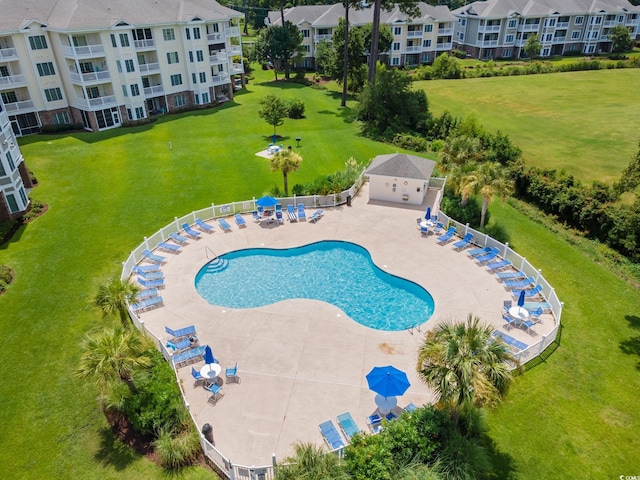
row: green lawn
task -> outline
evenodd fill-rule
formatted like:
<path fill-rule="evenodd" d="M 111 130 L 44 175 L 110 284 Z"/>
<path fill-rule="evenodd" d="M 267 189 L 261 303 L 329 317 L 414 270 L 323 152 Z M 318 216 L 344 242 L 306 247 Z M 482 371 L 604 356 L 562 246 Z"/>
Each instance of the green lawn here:
<path fill-rule="evenodd" d="M 613 183 L 638 151 L 638 112 L 640 108 L 640 95 L 635 95 L 632 86 L 640 82 L 640 69 L 625 69 L 524 76 L 483 78 L 456 81 L 446 80 L 416 82 L 415 86 L 426 91 L 431 111 L 438 116 L 446 109 L 456 116 L 465 116 L 474 111 L 483 125 L 490 131 L 502 130 L 525 152 L 523 156 L 528 163 L 546 168 L 564 169 L 584 181 L 600 180 Z"/>
<path fill-rule="evenodd" d="M 79 383 L 70 376 L 79 358 L 78 344 L 87 331 L 118 320 L 102 320 L 90 306 L 95 283 L 119 272 L 120 264 L 145 235 L 149 235 L 175 217 L 208 205 L 258 196 L 282 181 L 281 174 L 269 172 L 268 161 L 253 154 L 267 145 L 271 127 L 256 117 L 257 101 L 266 92 L 306 101 L 306 120 L 288 120 L 278 130 L 283 144 L 295 146 L 295 136 L 301 136 L 302 169 L 290 175 L 290 186 L 341 168 L 350 155 L 364 162 L 376 154 L 393 152 L 398 149 L 361 138 L 335 93 L 269 82 L 274 72 L 259 72 L 246 91 L 223 107 L 191 114 L 165 116 L 151 126 L 92 134 L 28 137 L 20 141 L 27 162 L 42 183 L 31 195 L 49 205 L 49 211 L 0 248 L 0 264 L 9 264 L 17 271 L 16 281 L 0 299 L 0 327 L 4 343 L 0 356 L 2 366 L 0 464 L 4 466 L 3 478 L 49 478 L 144 479 L 165 477 L 159 468 L 117 446 L 110 435 L 95 400 L 96 390 Z M 617 478 L 620 474 L 636 475 L 640 445 L 639 377 L 640 295 L 630 287 L 512 208 L 495 203 L 492 207 L 493 220 L 507 226 L 513 246 L 542 270 L 566 303 L 562 345 L 546 362 L 521 377 L 511 392 L 506 405 L 490 415 L 491 432 L 505 472 L 520 478 Z M 613 73 L 628 79 L 628 71 L 584 73 L 584 82 L 590 83 L 589 75 L 623 84 Z M 194 467 L 174 476 L 181 479 L 212 478 L 207 470 Z M 428 87 L 464 88 L 465 82 L 426 82 Z M 610 122 L 635 115 L 626 109 Z M 628 128 L 622 123 L 606 125 L 607 129 Z M 440 109 L 434 94 L 428 94 L 435 109 Z M 495 128 L 486 117 L 481 119 L 489 129 Z M 520 126 L 538 132 L 536 124 Z M 585 105 L 579 117 L 589 116 Z M 528 78 L 511 79 L 522 85 Z M 529 77 L 538 81 L 550 76 Z M 541 143 L 554 143 L 542 137 Z"/>

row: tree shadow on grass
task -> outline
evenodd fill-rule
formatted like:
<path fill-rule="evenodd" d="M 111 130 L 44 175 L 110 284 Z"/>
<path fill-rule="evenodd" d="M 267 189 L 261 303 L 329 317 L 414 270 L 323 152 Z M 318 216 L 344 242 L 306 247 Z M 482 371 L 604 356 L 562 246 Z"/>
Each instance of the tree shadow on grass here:
<path fill-rule="evenodd" d="M 484 441 L 492 466 L 492 472 L 485 477 L 489 479 L 514 480 L 518 477 L 518 474 L 514 458 L 509 454 L 502 451 L 498 448 L 493 439 L 485 435 Z"/>
<path fill-rule="evenodd" d="M 119 471 L 125 470 L 129 465 L 140 457 L 132 448 L 122 443 L 116 436 L 110 428 L 103 428 L 99 433 L 101 439 L 99 449 L 94 456 L 96 460 L 103 464 L 107 464 Z"/>
<path fill-rule="evenodd" d="M 635 355 L 640 357 L 640 335 L 629 338 L 630 339 L 620 342 L 619 348 L 622 352 L 628 355 Z M 626 315 L 625 318 L 629 323 L 630 327 L 636 330 L 640 330 L 640 316 L 634 315 Z M 635 367 L 640 371 L 640 360 Z"/>

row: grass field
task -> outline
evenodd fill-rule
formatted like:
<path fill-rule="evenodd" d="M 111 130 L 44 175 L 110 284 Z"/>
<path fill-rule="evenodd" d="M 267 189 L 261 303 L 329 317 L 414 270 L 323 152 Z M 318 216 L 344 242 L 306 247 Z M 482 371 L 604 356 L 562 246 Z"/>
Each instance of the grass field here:
<path fill-rule="evenodd" d="M 301 136 L 302 169 L 290 175 L 290 186 L 341 168 L 350 155 L 364 162 L 374 155 L 397 150 L 360 137 L 347 109 L 339 108 L 339 99 L 329 92 L 271 82 L 272 72 L 259 72 L 246 91 L 224 107 L 192 114 L 165 116 L 151 126 L 69 136 L 39 136 L 20 139 L 25 158 L 42 183 L 31 195 L 49 205 L 49 211 L 0 248 L 0 264 L 11 264 L 18 276 L 0 301 L 0 330 L 4 343 L 0 356 L 2 362 L 0 463 L 4 478 L 146 479 L 167 477 L 159 468 L 118 446 L 110 434 L 95 400 L 96 390 L 74 380 L 71 374 L 79 358 L 78 344 L 86 332 L 117 320 L 102 320 L 90 306 L 95 283 L 119 272 L 120 264 L 143 238 L 178 216 L 206 205 L 258 196 L 283 180 L 280 173 L 270 173 L 267 161 L 253 154 L 267 145 L 271 127 L 256 117 L 257 99 L 267 92 L 306 101 L 307 119 L 286 121 L 278 130 L 284 144 L 295 144 L 294 137 Z M 505 203 L 492 205 L 493 218 L 509 230 L 512 245 L 542 270 L 566 303 L 562 345 L 548 360 L 518 380 L 505 405 L 489 416 L 491 431 L 502 469 L 500 478 L 610 478 L 637 474 L 640 439 L 639 375 L 640 297 L 637 291 L 593 263 L 545 229 Z M 212 478 L 208 470 L 192 468 L 170 477 L 189 479 Z M 465 81 L 440 84 L 464 89 Z M 557 76 L 550 88 L 559 89 L 563 78 Z M 625 110 L 611 121 L 636 114 Z M 537 128 L 525 122 L 519 125 L 522 130 Z M 607 77 L 616 85 L 623 83 L 616 77 Z M 495 128 L 485 118 L 481 118 L 488 128 Z M 509 80 L 529 82 L 529 77 Z M 597 78 L 605 72 L 589 73 Z"/>
<path fill-rule="evenodd" d="M 523 156 L 528 163 L 546 168 L 564 169 L 584 181 L 600 180 L 607 182 L 615 181 L 638 150 L 639 133 L 637 128 L 640 98 L 631 86 L 640 83 L 640 69 L 625 69 L 524 76 L 469 79 L 460 81 L 444 80 L 416 82 L 415 87 L 426 90 L 431 110 L 435 116 L 448 109 L 454 116 L 465 116 L 474 111 L 483 125 L 491 131 L 500 130 L 508 135 L 524 152 Z"/>

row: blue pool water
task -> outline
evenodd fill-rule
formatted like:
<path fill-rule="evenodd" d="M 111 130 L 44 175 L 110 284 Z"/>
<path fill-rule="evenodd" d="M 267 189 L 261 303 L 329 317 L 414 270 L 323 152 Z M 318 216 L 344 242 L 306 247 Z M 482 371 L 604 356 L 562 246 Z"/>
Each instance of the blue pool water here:
<path fill-rule="evenodd" d="M 323 241 L 295 248 L 281 249 L 254 248 L 236 251 L 220 256 L 220 260 L 206 265 L 198 272 L 195 281 L 196 291 L 211 304 L 234 308 L 254 308 L 293 298 L 300 298 L 320 300 L 335 305 L 360 324 L 377 330 L 396 331 L 422 324 L 430 318 L 434 309 L 434 302 L 429 292 L 415 283 L 382 271 L 373 263 L 367 250 L 355 244 L 339 241 Z"/>

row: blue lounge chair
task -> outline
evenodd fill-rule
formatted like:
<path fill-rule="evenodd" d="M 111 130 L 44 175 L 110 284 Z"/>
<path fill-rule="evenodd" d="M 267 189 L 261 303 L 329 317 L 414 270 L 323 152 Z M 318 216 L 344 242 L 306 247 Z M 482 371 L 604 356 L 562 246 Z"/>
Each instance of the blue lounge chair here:
<path fill-rule="evenodd" d="M 188 243 L 188 238 L 185 237 L 175 232 L 169 234 L 169 237 L 181 245 Z"/>
<path fill-rule="evenodd" d="M 522 342 L 517 340 L 509 335 L 497 330 L 493 330 L 492 337 L 502 340 L 516 352 L 524 350 L 529 346 Z"/>
<path fill-rule="evenodd" d="M 183 366 L 197 362 L 202 360 L 205 350 L 206 346 L 198 346 L 198 347 L 186 350 L 173 356 L 172 359 L 176 368 L 179 368 Z"/>
<path fill-rule="evenodd" d="M 221 398 L 224 394 L 222 387 L 218 386 L 216 383 L 212 383 L 212 384 L 204 387 L 206 390 L 212 393 L 212 395 L 208 400 L 209 403 L 216 404 L 219 398 Z"/>
<path fill-rule="evenodd" d="M 476 257 L 475 256 L 475 260 L 478 264 L 482 264 L 487 263 L 494 259 L 498 256 L 499 252 L 498 248 L 493 248 L 489 253 Z"/>
<path fill-rule="evenodd" d="M 538 284 L 537 285 L 532 288 L 533 289 L 516 290 L 512 290 L 511 294 L 515 297 L 514 298 L 518 299 L 522 291 L 526 292 L 525 293 L 525 298 L 531 298 L 541 294 L 542 290 L 542 286 Z"/>
<path fill-rule="evenodd" d="M 147 251 L 146 249 L 142 251 L 143 256 L 149 261 L 154 263 L 159 264 L 163 263 L 166 259 L 166 257 L 154 254 L 148 250 Z"/>
<path fill-rule="evenodd" d="M 187 349 L 198 346 L 198 341 L 197 337 L 184 337 L 184 338 L 177 340 L 172 341 L 168 341 L 166 344 L 167 349 L 171 349 L 174 353 L 178 353 Z"/>
<path fill-rule="evenodd" d="M 489 271 L 494 272 L 510 266 L 513 264 L 510 260 L 502 259 L 494 262 L 490 262 L 485 265 Z"/>
<path fill-rule="evenodd" d="M 180 329 L 174 330 L 169 327 L 165 326 L 165 331 L 175 340 L 184 337 L 190 337 L 196 335 L 196 330 L 195 326 L 191 325 L 192 326 L 185 327 Z"/>
<path fill-rule="evenodd" d="M 468 246 L 473 238 L 473 236 L 471 233 L 467 233 L 462 239 L 458 241 L 453 244 L 453 248 L 459 251 L 463 249 Z"/>
<path fill-rule="evenodd" d="M 319 426 L 320 431 L 325 441 L 331 450 L 336 450 L 336 449 L 344 447 L 345 445 L 339 433 L 331 420 L 321 423 Z"/>
<path fill-rule="evenodd" d="M 199 231 L 192 229 L 188 223 L 185 223 L 181 225 L 183 229 L 186 234 L 193 238 L 199 238 L 201 234 Z"/>
<path fill-rule="evenodd" d="M 523 272 L 519 271 L 508 271 L 504 272 L 498 272 L 496 275 L 499 281 L 512 280 L 518 280 L 522 279 L 526 276 Z"/>
<path fill-rule="evenodd" d="M 151 280 L 147 280 L 141 277 L 137 277 L 137 282 L 145 288 L 153 288 L 164 287 L 164 280 L 163 278 L 159 278 Z"/>
<path fill-rule="evenodd" d="M 262 220 L 262 217 L 260 213 L 256 210 L 254 211 L 252 211 L 252 216 L 255 221 L 258 222 Z"/>
<path fill-rule="evenodd" d="M 521 322 L 519 320 L 513 317 L 506 313 L 503 313 L 502 316 L 503 319 L 506 323 L 505 328 L 509 330 L 515 325 L 517 325 Z"/>
<path fill-rule="evenodd" d="M 156 288 L 154 288 L 142 290 L 137 294 L 136 298 L 137 300 L 141 300 L 146 298 L 153 297 L 158 295 L 158 291 Z"/>
<path fill-rule="evenodd" d="M 238 227 L 246 227 L 246 222 L 244 218 L 239 214 L 235 214 L 234 217 L 234 219 Z"/>
<path fill-rule="evenodd" d="M 437 222 L 435 227 L 434 228 L 434 235 L 438 235 L 444 230 L 444 226 L 443 223 L 439 222 Z"/>
<path fill-rule="evenodd" d="M 303 220 L 302 219 L 306 220 L 306 214 L 305 205 L 303 204 L 298 204 L 297 207 L 297 216 L 299 220 Z"/>
<path fill-rule="evenodd" d="M 153 264 L 149 265 L 137 265 L 139 271 L 150 272 L 156 271 L 160 271 L 161 266 L 158 264 Z"/>
<path fill-rule="evenodd" d="M 538 319 L 544 312 L 543 307 L 540 306 L 540 307 L 533 309 L 528 309 L 529 314 L 531 318 Z"/>
<path fill-rule="evenodd" d="M 213 226 L 206 223 L 199 218 L 196 218 L 195 221 L 196 226 L 205 232 L 210 233 L 212 233 L 215 229 Z"/>
<path fill-rule="evenodd" d="M 137 301 L 137 302 L 130 305 L 131 309 L 135 311 L 147 310 L 153 307 L 160 306 L 163 304 L 163 298 L 160 296 L 153 296 L 151 297 L 142 299 Z"/>
<path fill-rule="evenodd" d="M 443 245 L 450 241 L 454 235 L 456 231 L 456 227 L 454 226 L 450 226 L 445 234 L 444 234 L 440 236 L 436 239 L 437 243 Z"/>
<path fill-rule="evenodd" d="M 420 228 L 420 232 L 421 236 L 426 237 L 428 237 L 429 232 L 428 227 L 425 227 L 421 226 Z"/>
<path fill-rule="evenodd" d="M 143 279 L 148 280 L 154 280 L 164 278 L 163 271 L 147 272 L 138 268 L 138 266 L 134 266 L 132 270 L 135 273 L 142 277 Z"/>
<path fill-rule="evenodd" d="M 199 383 L 203 383 L 207 380 L 199 373 L 201 372 L 197 371 L 193 366 L 192 368 L 191 373 L 195 381 L 195 385 L 197 385 Z"/>
<path fill-rule="evenodd" d="M 536 301 L 532 302 L 527 302 L 522 306 L 526 309 L 530 311 L 535 309 L 542 308 L 543 312 L 551 312 L 552 308 L 550 303 L 545 301 Z"/>
<path fill-rule="evenodd" d="M 349 440 L 356 434 L 361 432 L 349 412 L 346 412 L 337 416 L 337 420 L 342 431 L 345 437 Z"/>
<path fill-rule="evenodd" d="M 377 414 L 373 414 L 367 418 L 367 423 L 373 434 L 374 433 L 378 433 L 380 430 L 382 426 L 382 417 L 381 417 Z"/>
<path fill-rule="evenodd" d="M 504 287 L 510 290 L 518 288 L 522 289 L 526 288 L 535 283 L 534 277 L 529 277 L 519 280 L 504 280 Z"/>
<path fill-rule="evenodd" d="M 311 222 L 315 223 L 316 222 L 324 215 L 324 213 L 322 209 L 318 210 L 316 210 L 309 218 L 308 220 Z"/>
<path fill-rule="evenodd" d="M 290 222 L 296 222 L 298 219 L 293 205 L 287 205 L 287 214 Z"/>
<path fill-rule="evenodd" d="M 480 248 L 469 250 L 468 249 L 467 254 L 471 257 L 475 257 L 483 255 L 491 252 L 492 251 L 492 247 L 483 247 L 485 248 Z"/>
<path fill-rule="evenodd" d="M 172 244 L 165 242 L 159 242 L 157 246 L 160 250 L 161 249 L 172 252 L 176 252 L 180 250 L 181 249 L 181 245 Z"/>
<path fill-rule="evenodd" d="M 233 380 L 239 383 L 240 379 L 237 373 L 238 370 L 237 361 L 234 366 L 234 367 L 225 369 L 225 377 L 229 380 Z"/>
<path fill-rule="evenodd" d="M 224 231 L 231 231 L 231 225 L 223 218 L 217 219 L 218 223 L 223 230 Z"/>
<path fill-rule="evenodd" d="M 276 219 L 279 224 L 283 224 L 284 222 L 283 214 L 281 210 L 275 212 Z"/>
<path fill-rule="evenodd" d="M 409 413 L 411 413 L 415 411 L 418 407 L 412 402 L 403 408 L 405 409 L 404 410 Z"/>

